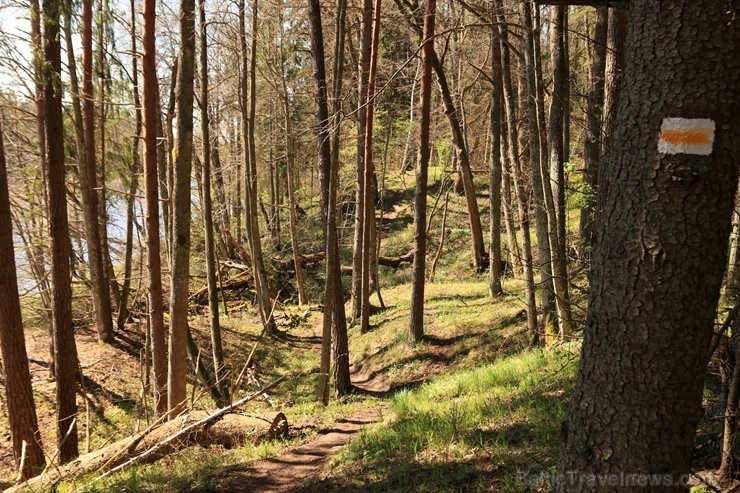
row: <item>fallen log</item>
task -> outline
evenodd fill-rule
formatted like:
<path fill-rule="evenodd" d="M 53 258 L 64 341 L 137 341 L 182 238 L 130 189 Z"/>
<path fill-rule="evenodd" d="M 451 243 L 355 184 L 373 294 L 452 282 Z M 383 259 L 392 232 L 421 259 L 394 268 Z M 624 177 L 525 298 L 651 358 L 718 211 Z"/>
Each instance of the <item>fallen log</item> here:
<path fill-rule="evenodd" d="M 287 376 L 282 376 L 265 387 L 228 406 L 211 413 L 204 411 L 195 411 L 154 426 L 135 436 L 125 438 L 91 453 L 86 454 L 67 464 L 49 467 L 40 475 L 4 491 L 14 493 L 24 491 L 48 490 L 63 480 L 70 481 L 90 473 L 104 473 L 98 479 L 122 470 L 137 463 L 152 462 L 178 450 L 195 444 L 206 446 L 215 444 L 230 447 L 272 439 L 287 435 L 287 421 L 282 413 L 278 413 L 272 421 L 255 417 L 233 414 L 228 414 L 247 402 L 252 400 L 281 383 Z"/>
<path fill-rule="evenodd" d="M 400 267 L 402 263 L 413 263 L 413 259 L 414 255 L 413 251 L 404 255 L 396 257 L 388 257 L 378 256 L 378 264 L 384 266 L 395 268 Z"/>
<path fill-rule="evenodd" d="M 239 289 L 253 285 L 253 281 L 251 276 L 242 275 L 233 279 L 228 279 L 223 281 L 219 289 L 222 291 Z M 189 296 L 189 303 L 201 305 L 207 304 L 208 291 L 207 285 Z"/>

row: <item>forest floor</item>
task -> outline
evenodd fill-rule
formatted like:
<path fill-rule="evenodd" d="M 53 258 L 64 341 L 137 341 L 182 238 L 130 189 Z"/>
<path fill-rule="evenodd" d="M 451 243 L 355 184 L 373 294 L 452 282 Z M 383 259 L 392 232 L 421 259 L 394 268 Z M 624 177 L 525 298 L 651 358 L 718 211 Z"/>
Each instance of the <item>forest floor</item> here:
<path fill-rule="evenodd" d="M 285 374 L 289 377 L 266 398 L 248 403 L 239 413 L 271 419 L 278 411 L 285 412 L 291 427 L 290 439 L 228 449 L 218 446 L 187 448 L 152 464 L 138 465 L 109 478 L 91 483 L 96 475 L 59 484 L 57 491 L 309 491 L 407 491 L 417 480 L 399 461 L 418 464 L 425 478 L 410 490 L 429 491 L 430 485 L 441 485 L 439 491 L 472 491 L 471 482 L 512 480 L 514 474 L 508 466 L 503 473 L 490 460 L 490 448 L 510 449 L 510 441 L 548 457 L 538 468 L 554 462 L 559 425 L 564 409 L 563 389 L 572 377 L 572 351 L 536 351 L 517 356 L 527 345 L 520 301 L 521 282 L 509 279 L 505 285 L 509 295 L 491 304 L 484 281 L 430 283 L 427 288 L 427 330 L 424 341 L 411 349 L 406 343 L 410 286 L 403 284 L 384 290 L 386 309 L 377 308 L 371 319 L 373 330 L 361 335 L 357 327 L 349 329 L 354 394 L 325 407 L 314 402 L 321 315 L 316 309 L 281 308 L 281 336 L 262 340 L 257 346 L 253 375 L 263 384 Z M 152 419 L 148 414 L 141 356 L 144 328 L 131 323 L 113 347 L 97 344 L 95 331 L 80 323 L 75 332 L 85 384 L 78 395 L 80 451 L 92 450 L 145 429 Z M 27 340 L 43 442 L 50 456 L 55 434 L 54 383 L 48 380 L 48 352 L 46 333 L 30 329 Z M 222 319 L 227 360 L 237 373 L 259 336 L 257 319 L 250 306 L 231 301 L 232 312 Z M 0 487 L 12 486 L 14 477 L 8 439 L 0 442 Z M 194 314 L 190 323 L 196 339 L 203 352 L 210 350 L 206 317 Z M 213 409 L 213 402 L 191 381 L 191 406 L 195 409 Z M 546 408 L 550 423 L 522 424 L 533 419 L 521 406 Z M 548 438 L 542 444 L 530 445 L 520 426 L 536 428 Z M 538 384 L 534 394 L 523 388 L 533 374 L 543 375 L 556 372 Z M 505 404 L 495 396 L 497 384 L 505 401 L 529 395 L 523 402 Z M 255 383 L 242 383 L 234 398 L 254 390 Z M 426 392 L 451 394 L 445 397 L 421 397 Z M 454 467 L 461 455 L 468 458 Z"/>

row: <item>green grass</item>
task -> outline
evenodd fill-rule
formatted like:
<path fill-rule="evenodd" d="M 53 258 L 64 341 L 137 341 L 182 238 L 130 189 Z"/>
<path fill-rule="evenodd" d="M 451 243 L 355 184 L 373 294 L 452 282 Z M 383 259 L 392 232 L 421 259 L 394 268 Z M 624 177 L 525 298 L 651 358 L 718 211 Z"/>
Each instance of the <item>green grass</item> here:
<path fill-rule="evenodd" d="M 335 491 L 394 492 L 421 491 L 425 492 L 474 491 L 526 491 L 526 487 L 517 483 L 517 473 L 525 471 L 529 474 L 546 472 L 555 465 L 560 439 L 560 428 L 566 414 L 568 391 L 572 384 L 576 367 L 575 346 L 552 351 L 532 350 L 473 369 L 459 371 L 430 381 L 413 390 L 400 391 L 390 401 L 393 419 L 363 432 L 335 459 L 329 476 L 306 487 L 305 492 Z"/>

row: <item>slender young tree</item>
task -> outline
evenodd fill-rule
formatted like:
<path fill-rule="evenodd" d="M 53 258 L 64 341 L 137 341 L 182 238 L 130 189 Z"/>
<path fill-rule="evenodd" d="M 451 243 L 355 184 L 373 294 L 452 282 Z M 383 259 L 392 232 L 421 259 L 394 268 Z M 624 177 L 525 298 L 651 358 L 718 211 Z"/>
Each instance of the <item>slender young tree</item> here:
<path fill-rule="evenodd" d="M 363 245 L 364 226 L 363 222 L 365 207 L 365 194 L 364 185 L 365 167 L 364 163 L 367 116 L 366 106 L 368 93 L 367 87 L 370 74 L 370 60 L 372 45 L 373 0 L 362 0 L 362 23 L 358 80 L 357 143 L 357 163 L 355 212 L 355 226 L 353 248 L 353 254 L 351 319 L 353 322 L 360 318 L 362 309 L 363 271 L 363 262 L 364 258 Z"/>
<path fill-rule="evenodd" d="M 163 313 L 163 295 L 161 271 L 160 230 L 159 226 L 157 136 L 157 85 L 155 40 L 156 24 L 156 0 L 143 0 L 142 6 L 143 20 L 142 38 L 143 116 L 144 138 L 144 180 L 146 211 L 145 217 L 148 273 L 148 299 L 152 362 L 152 367 L 154 380 L 153 393 L 155 409 L 159 416 L 167 412 L 168 401 L 167 394 L 167 353 Z"/>
<path fill-rule="evenodd" d="M 522 234 L 521 263 L 525 285 L 525 304 L 528 330 L 530 334 L 530 344 L 534 346 L 539 340 L 532 254 L 530 225 L 529 220 L 530 216 L 529 205 L 525 197 L 528 197 L 522 179 L 522 168 L 520 160 L 519 134 L 513 85 L 511 71 L 511 59 L 507 26 L 504 25 L 504 17 L 502 13 L 496 17 L 502 42 L 502 72 L 503 90 L 507 129 L 508 159 L 519 211 L 519 221 Z"/>
<path fill-rule="evenodd" d="M 332 207 L 332 214 L 336 215 L 336 208 L 340 163 L 339 155 L 340 143 L 342 100 L 342 85 L 343 85 L 347 0 L 338 0 L 335 18 L 335 36 L 331 101 L 331 145 L 329 173 L 322 185 L 322 190 L 328 190 L 328 196 L 327 207 Z M 335 299 L 332 303 L 332 311 L 331 336 L 333 367 L 334 393 L 335 398 L 339 398 L 351 392 L 352 386 L 350 378 L 348 338 L 343 288 L 341 277 L 338 239 L 336 231 L 336 218 L 333 226 L 334 232 L 325 236 L 327 243 L 333 235 L 331 251 L 327 251 L 326 262 L 333 262 L 331 273 L 334 277 L 334 293 Z M 327 222 L 327 228 L 332 227 Z"/>
<path fill-rule="evenodd" d="M 524 1 L 519 4 L 523 24 L 525 29 L 524 40 L 524 56 L 526 92 L 526 106 L 528 114 L 529 160 L 532 186 L 533 206 L 537 244 L 541 291 L 542 321 L 546 333 L 554 333 L 556 325 L 555 313 L 556 309 L 552 275 L 551 257 L 547 195 L 551 196 L 549 186 L 546 192 L 544 185 L 549 182 L 549 173 L 543 177 L 542 147 L 547 144 L 541 140 L 540 118 L 538 106 L 544 104 L 544 98 L 538 98 L 538 84 L 536 40 L 540 35 L 535 36 L 535 22 L 532 3 L 528 1 Z"/>
<path fill-rule="evenodd" d="M 426 0 L 423 29 L 421 57 L 420 110 L 420 128 L 418 160 L 416 170 L 415 215 L 414 220 L 414 245 L 413 280 L 411 306 L 411 313 L 408 338 L 409 344 L 413 345 L 421 340 L 424 332 L 424 304 L 426 253 L 426 214 L 428 166 L 430 155 L 430 144 L 429 140 L 431 108 L 431 87 L 433 59 L 435 55 L 434 48 L 434 40 L 436 9 L 436 0 Z"/>
<path fill-rule="evenodd" d="M 559 336 L 561 340 L 571 336 L 572 330 L 572 319 L 569 296 L 566 248 L 566 224 L 564 159 L 565 155 L 564 144 L 566 103 L 567 99 L 568 69 L 565 49 L 567 6 L 553 6 L 551 14 L 550 31 L 553 74 L 553 81 L 549 120 L 549 125 L 550 181 L 543 183 L 544 193 L 552 195 L 552 204 L 547 203 L 551 260 L 553 276 L 553 281 L 559 325 Z M 555 338 L 553 337 L 545 343 L 553 343 Z M 546 332 L 546 337 L 553 334 Z"/>
<path fill-rule="evenodd" d="M 489 187 L 490 210 L 489 249 L 489 297 L 494 298 L 503 294 L 501 282 L 502 271 L 501 266 L 501 194 L 502 172 L 501 137 L 503 130 L 502 120 L 503 114 L 503 94 L 502 65 L 500 35 L 498 26 L 493 25 L 490 34 L 492 76 L 490 126 L 490 164 Z M 500 6 L 494 2 L 493 7 L 494 14 L 493 19 L 497 19 Z"/>
<path fill-rule="evenodd" d="M 623 87 L 612 147 L 603 182 L 603 211 L 597 232 L 591 270 L 592 284 L 580 363 L 557 472 L 578 471 L 577 481 L 557 483 L 556 492 L 616 491 L 607 484 L 594 486 L 580 479 L 582 474 L 629 473 L 667 475 L 675 482 L 660 491 L 687 491 L 677 480 L 691 471 L 695 432 L 702 413 L 702 391 L 725 264 L 740 155 L 738 150 L 740 102 L 736 89 L 740 74 L 740 35 L 728 3 L 711 0 L 630 1 Z M 628 489 L 632 492 L 657 491 L 657 487 L 637 485 Z"/>
<path fill-rule="evenodd" d="M 361 317 L 360 329 L 362 333 L 369 331 L 370 327 L 369 319 L 370 315 L 370 280 L 372 276 L 371 253 L 375 248 L 375 242 L 371 231 L 375 221 L 375 189 L 373 181 L 374 173 L 373 150 L 373 130 L 375 85 L 377 73 L 379 39 L 380 37 L 381 0 L 375 0 L 370 62 L 368 78 L 365 114 L 365 121 L 363 193 L 362 212 L 358 209 L 357 213 L 362 216 L 362 232 Z"/>
<path fill-rule="evenodd" d="M 0 349 L 5 380 L 5 394 L 12 397 L 7 399 L 8 422 L 13 446 L 13 456 L 20 473 L 19 479 L 23 481 L 40 473 L 45 463 L 34 400 L 25 341 L 18 290 L 7 172 L 2 130 L 0 126 L 0 257 L 6 260 L 0 263 Z"/>
<path fill-rule="evenodd" d="M 325 63 L 323 32 L 319 0 L 308 0 L 308 10 L 311 33 L 311 50 L 314 61 L 314 78 L 316 86 L 316 135 L 318 154 L 321 196 L 321 208 L 325 247 L 326 269 L 324 312 L 322 327 L 322 343 L 319 380 L 317 391 L 317 398 L 324 403 L 328 403 L 332 339 L 332 335 L 342 331 L 346 332 L 346 317 L 344 309 L 343 292 L 340 275 L 339 252 L 336 225 L 336 201 L 338 170 L 332 167 L 327 83 Z M 349 378 L 348 365 L 348 352 L 343 355 L 346 365 L 346 377 Z"/>
<path fill-rule="evenodd" d="M 580 255 L 584 257 L 588 256 L 592 248 L 595 212 L 595 205 L 598 198 L 598 179 L 601 120 L 602 109 L 604 104 L 604 81 L 606 58 L 606 47 L 608 28 L 608 7 L 599 7 L 596 11 L 596 19 L 594 28 L 590 87 L 587 99 L 587 105 L 585 114 L 586 120 L 583 131 L 584 151 L 584 184 L 588 187 L 587 191 L 591 196 L 590 200 L 582 207 L 580 217 Z"/>
<path fill-rule="evenodd" d="M 139 174 L 141 167 L 140 144 L 142 129 L 142 118 L 138 66 L 139 54 L 137 50 L 137 37 L 136 27 L 137 21 L 136 0 L 130 0 L 131 17 L 132 67 L 132 88 L 135 111 L 135 132 L 132 145 L 132 155 L 130 185 L 127 200 L 126 238 L 124 258 L 124 277 L 121 289 L 121 296 L 116 321 L 117 330 L 122 331 L 129 316 L 128 303 L 131 287 L 133 260 L 133 238 L 135 217 L 134 213 Z"/>
<path fill-rule="evenodd" d="M 78 359 L 72 319 L 72 297 L 70 267 L 71 246 L 68 221 L 64 161 L 64 132 L 62 103 L 61 54 L 59 38 L 59 25 L 62 0 L 44 0 L 42 13 L 44 21 L 45 85 L 45 126 L 47 143 L 46 160 L 47 182 L 49 186 L 49 224 L 52 252 L 52 310 L 55 357 L 57 433 L 58 458 L 63 464 L 78 456 L 76 388 L 76 378 L 78 374 Z"/>
<path fill-rule="evenodd" d="M 79 159 L 80 167 L 80 181 L 90 266 L 90 275 L 92 286 L 93 303 L 99 341 L 109 343 L 113 341 L 113 326 L 111 302 L 104 267 L 102 240 L 100 232 L 98 198 L 95 191 L 96 181 L 95 126 L 94 121 L 95 113 L 93 87 L 93 60 L 92 31 L 93 25 L 92 0 L 83 0 L 82 35 L 82 100 L 84 139 L 84 158 Z"/>
<path fill-rule="evenodd" d="M 174 162 L 173 221 L 173 230 L 169 346 L 168 373 L 168 410 L 172 418 L 184 409 L 186 397 L 186 389 L 189 281 L 191 202 L 191 182 L 193 122 L 195 37 L 194 16 L 194 0 L 180 0 L 180 49 L 178 57 L 179 63 L 176 88 L 177 130 L 176 154 Z"/>
<path fill-rule="evenodd" d="M 36 133 L 38 141 L 38 149 L 39 167 L 42 184 L 42 202 L 45 210 L 48 210 L 48 190 L 46 166 L 45 162 L 46 156 L 45 111 L 44 52 L 41 28 L 39 0 L 31 0 L 29 9 L 31 28 L 31 44 L 33 55 L 34 79 L 35 83 L 34 92 L 34 99 L 36 110 Z M 34 274 L 35 279 L 39 286 L 40 298 L 45 309 L 49 339 L 49 378 L 54 379 L 54 356 L 52 319 L 51 314 L 51 302 L 49 278 L 46 269 L 47 264 L 45 252 L 38 245 L 30 245 L 27 255 Z M 39 233 L 43 234 L 43 226 L 39 226 Z"/>
<path fill-rule="evenodd" d="M 207 26 L 206 22 L 205 0 L 199 0 L 200 74 L 200 98 L 201 132 L 203 143 L 202 171 L 203 179 L 202 187 L 205 249 L 211 340 L 215 379 L 225 401 L 218 404 L 223 407 L 228 401 L 228 386 L 223 378 L 225 374 L 218 301 L 217 268 L 215 254 L 215 248 L 211 190 L 211 154 L 208 82 Z"/>
<path fill-rule="evenodd" d="M 246 52 L 243 56 L 243 65 L 245 71 L 243 85 L 243 101 L 246 119 L 244 120 L 245 144 L 245 186 L 247 202 L 247 236 L 250 244 L 258 306 L 265 331 L 267 335 L 273 335 L 278 332 L 272 312 L 271 290 L 264 264 L 258 215 L 257 176 L 255 128 L 256 122 L 256 77 L 258 14 L 258 0 L 252 0 L 251 45 L 248 77 L 246 71 L 247 64 Z M 247 97 L 247 82 L 249 86 Z"/>

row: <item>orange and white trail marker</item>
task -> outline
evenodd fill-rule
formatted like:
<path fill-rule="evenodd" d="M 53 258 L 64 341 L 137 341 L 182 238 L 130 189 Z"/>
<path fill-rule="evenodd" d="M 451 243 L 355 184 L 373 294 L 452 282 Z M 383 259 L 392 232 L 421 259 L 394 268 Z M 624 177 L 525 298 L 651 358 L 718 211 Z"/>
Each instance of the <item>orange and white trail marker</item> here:
<path fill-rule="evenodd" d="M 709 155 L 712 153 L 715 129 L 715 122 L 710 119 L 665 118 L 662 122 L 660 134 L 658 142 L 658 151 L 663 154 L 682 154 Z"/>

